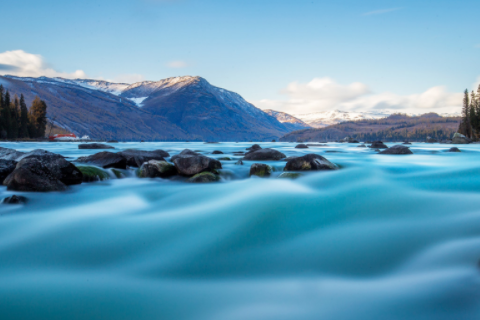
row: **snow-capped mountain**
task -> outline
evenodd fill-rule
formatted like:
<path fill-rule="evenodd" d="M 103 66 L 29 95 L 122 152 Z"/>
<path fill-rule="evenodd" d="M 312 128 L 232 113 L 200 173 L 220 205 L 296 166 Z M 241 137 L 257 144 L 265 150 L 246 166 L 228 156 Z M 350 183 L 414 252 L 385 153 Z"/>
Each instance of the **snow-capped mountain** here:
<path fill-rule="evenodd" d="M 347 121 L 361 120 L 366 119 L 378 119 L 383 118 L 388 116 L 392 113 L 390 112 L 381 111 L 377 112 L 351 112 L 336 110 L 326 111 L 304 114 L 295 114 L 294 116 L 299 119 L 300 119 L 309 125 L 316 128 L 320 128 L 336 124 Z"/>
<path fill-rule="evenodd" d="M 307 124 L 303 121 L 287 113 L 273 110 L 269 109 L 265 109 L 267 110 L 263 110 L 263 111 L 271 116 L 275 117 L 278 121 L 286 125 L 289 125 L 292 129 L 292 131 L 306 128 L 310 128 L 311 126 Z"/>

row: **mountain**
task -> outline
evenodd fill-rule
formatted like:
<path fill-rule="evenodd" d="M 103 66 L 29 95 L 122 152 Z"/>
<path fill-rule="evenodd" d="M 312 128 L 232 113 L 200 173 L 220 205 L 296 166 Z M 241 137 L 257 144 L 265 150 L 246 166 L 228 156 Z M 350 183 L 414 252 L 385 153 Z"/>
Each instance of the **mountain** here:
<path fill-rule="evenodd" d="M 271 116 L 275 117 L 278 121 L 289 127 L 291 131 L 302 129 L 308 128 L 312 127 L 301 120 L 289 114 L 269 109 L 263 111 Z"/>
<path fill-rule="evenodd" d="M 318 142 L 337 141 L 348 136 L 360 141 L 373 141 L 377 140 L 388 141 L 401 141 L 405 140 L 416 141 L 425 141 L 427 136 L 442 140 L 451 139 L 453 135 L 457 130 L 461 117 L 443 117 L 434 113 L 429 113 L 419 116 L 411 116 L 404 114 L 393 114 L 385 118 L 379 119 L 364 119 L 344 122 L 321 128 L 315 128 L 300 130 L 289 133 L 280 139 L 280 141 L 293 142 Z"/>
<path fill-rule="evenodd" d="M 147 81 L 130 84 L 109 82 L 100 80 L 51 78 L 43 77 L 33 78 L 2 76 L 0 83 L 13 94 L 24 94 L 28 105 L 37 95 L 48 104 L 48 117 L 55 120 L 55 124 L 79 135 L 88 135 L 94 138 L 114 138 L 120 140 L 157 140 L 166 141 L 185 140 L 208 141 L 247 141 L 251 140 L 264 141 L 278 138 L 291 131 L 291 126 L 283 124 L 246 101 L 238 94 L 213 86 L 201 77 L 178 77 L 155 81 Z"/>
<path fill-rule="evenodd" d="M 370 119 L 378 119 L 386 117 L 390 115 L 390 113 L 384 112 L 379 112 L 375 113 L 371 112 L 349 112 L 337 110 L 330 111 L 325 111 L 313 113 L 303 114 L 296 114 L 295 117 L 301 120 L 310 126 L 316 128 L 320 128 L 336 124 L 343 122 L 350 121 Z"/>

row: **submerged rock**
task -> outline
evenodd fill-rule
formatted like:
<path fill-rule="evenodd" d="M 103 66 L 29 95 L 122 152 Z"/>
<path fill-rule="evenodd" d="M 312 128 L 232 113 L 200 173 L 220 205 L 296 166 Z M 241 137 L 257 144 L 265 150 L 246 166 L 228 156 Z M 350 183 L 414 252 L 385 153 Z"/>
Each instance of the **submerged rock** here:
<path fill-rule="evenodd" d="M 459 133 L 455 133 L 453 136 L 452 140 L 452 144 L 467 144 L 471 143 L 471 140 L 467 138 L 467 137 L 462 134 Z"/>
<path fill-rule="evenodd" d="M 312 147 L 319 147 L 328 146 L 325 144 L 307 144 L 307 146 Z"/>
<path fill-rule="evenodd" d="M 110 140 L 108 141 L 106 142 L 108 143 L 118 143 L 118 140 Z"/>
<path fill-rule="evenodd" d="M 223 157 L 221 158 L 217 159 L 219 160 L 226 161 L 233 160 L 229 157 Z"/>
<path fill-rule="evenodd" d="M 250 176 L 254 175 L 260 177 L 266 177 L 270 176 L 272 171 L 272 167 L 269 165 L 261 163 L 255 163 L 251 165 L 250 172 Z"/>
<path fill-rule="evenodd" d="M 151 160 L 150 161 L 143 163 L 138 172 L 139 177 L 144 178 L 154 178 L 158 177 L 163 178 L 167 178 L 176 175 L 177 171 L 174 165 L 165 161 Z"/>
<path fill-rule="evenodd" d="M 220 161 L 199 154 L 190 150 L 186 149 L 179 154 L 171 158 L 179 174 L 186 176 L 192 176 L 205 171 L 212 171 L 223 168 Z"/>
<path fill-rule="evenodd" d="M 236 165 L 243 165 L 244 164 L 242 160 L 238 160 L 235 164 Z"/>
<path fill-rule="evenodd" d="M 93 155 L 85 157 L 81 157 L 76 160 L 77 162 L 90 164 L 93 165 L 104 168 L 111 168 L 126 169 L 127 163 L 127 159 L 119 153 L 114 153 L 106 151 L 102 151 L 104 152 L 97 153 Z"/>
<path fill-rule="evenodd" d="M 449 149 L 448 152 L 461 152 L 461 150 L 456 147 L 453 147 Z"/>
<path fill-rule="evenodd" d="M 300 175 L 302 174 L 295 172 L 284 172 L 278 176 L 278 178 L 285 179 L 296 179 L 302 176 Z"/>
<path fill-rule="evenodd" d="M 395 145 L 383 151 L 379 152 L 379 154 L 387 154 L 396 155 L 413 154 L 413 152 L 407 147 L 403 145 Z"/>
<path fill-rule="evenodd" d="M 211 153 L 213 154 L 224 154 L 222 151 L 216 150 Z"/>
<path fill-rule="evenodd" d="M 195 175 L 186 181 L 196 183 L 204 183 L 215 182 L 219 180 L 220 179 L 217 175 L 212 173 L 213 172 L 202 172 Z"/>
<path fill-rule="evenodd" d="M 158 149 L 158 150 L 149 151 L 130 149 L 126 149 L 126 150 L 119 152 L 120 155 L 126 158 L 128 166 L 133 167 L 139 167 L 145 162 L 152 160 L 165 161 L 164 157 L 170 157 L 169 153 L 163 150 Z"/>
<path fill-rule="evenodd" d="M 366 148 L 366 145 L 365 144 L 361 144 L 356 147 L 365 148 Z"/>
<path fill-rule="evenodd" d="M 83 182 L 90 182 L 101 181 L 110 179 L 110 175 L 105 171 L 100 168 L 92 166 L 79 166 L 76 168 L 82 172 L 83 176 Z"/>
<path fill-rule="evenodd" d="M 255 151 L 247 153 L 244 158 L 244 160 L 280 160 L 286 157 L 285 154 L 282 153 L 276 150 L 268 148 L 264 148 L 266 149 L 259 149 Z"/>
<path fill-rule="evenodd" d="M 283 171 L 295 171 L 316 170 L 337 170 L 338 168 L 337 166 L 329 161 L 325 158 L 319 155 L 315 154 L 309 154 L 304 156 L 295 158 L 288 161 Z"/>
<path fill-rule="evenodd" d="M 387 146 L 381 141 L 375 141 L 373 142 L 372 142 L 370 146 L 369 147 L 369 148 L 378 149 L 386 149 L 389 147 Z"/>
<path fill-rule="evenodd" d="M 16 166 L 17 162 L 13 160 L 8 160 L 0 159 L 0 183 L 4 183 L 3 182 L 8 175 L 13 172 Z"/>
<path fill-rule="evenodd" d="M 297 144 L 299 145 L 295 146 L 295 148 L 303 148 L 301 149 L 306 148 L 307 148 L 309 147 L 305 144 Z"/>
<path fill-rule="evenodd" d="M 106 145 L 107 144 L 93 143 L 89 143 L 87 144 L 80 144 L 78 145 L 78 149 L 116 149 L 112 146 Z"/>
<path fill-rule="evenodd" d="M 411 143 L 409 142 L 405 142 L 402 144 L 407 145 L 411 145 Z"/>
<path fill-rule="evenodd" d="M 11 195 L 13 196 L 7 197 L 1 202 L 4 204 L 24 204 L 27 202 L 27 198 L 23 196 Z"/>

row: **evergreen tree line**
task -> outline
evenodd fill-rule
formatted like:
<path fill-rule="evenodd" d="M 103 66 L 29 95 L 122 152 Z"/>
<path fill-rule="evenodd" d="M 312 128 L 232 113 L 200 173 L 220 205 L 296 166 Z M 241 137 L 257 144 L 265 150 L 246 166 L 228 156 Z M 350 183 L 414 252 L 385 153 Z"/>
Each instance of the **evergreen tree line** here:
<path fill-rule="evenodd" d="M 479 140 L 480 136 L 480 85 L 476 95 L 474 91 L 469 94 L 468 90 L 465 90 L 464 94 L 462 110 L 462 117 L 458 131 L 460 133 L 473 140 Z"/>
<path fill-rule="evenodd" d="M 33 138 L 43 138 L 45 135 L 47 120 L 46 116 L 47 110 L 47 104 L 37 96 L 32 103 L 30 109 L 27 108 L 23 94 L 21 94 L 20 98 L 16 95 L 12 98 L 8 90 L 5 91 L 2 85 L 0 85 L 0 136 L 2 139 Z"/>

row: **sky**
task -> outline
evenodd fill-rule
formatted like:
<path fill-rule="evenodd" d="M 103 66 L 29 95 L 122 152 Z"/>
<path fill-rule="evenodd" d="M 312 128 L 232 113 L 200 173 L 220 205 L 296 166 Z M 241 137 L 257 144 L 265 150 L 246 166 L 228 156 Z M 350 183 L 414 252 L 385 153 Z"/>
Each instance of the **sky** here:
<path fill-rule="evenodd" d="M 347 1 L 283 0 L 68 0 L 16 0 L 2 3 L 2 16 L 0 20 L 0 73 L 22 76 L 59 76 L 69 78 L 89 78 L 131 83 L 144 80 L 158 80 L 175 76 L 190 75 L 204 77 L 212 84 L 238 93 L 258 107 L 269 108 L 294 114 L 334 110 L 373 112 L 386 109 L 398 112 L 421 113 L 428 112 L 451 113 L 460 112 L 463 89 L 475 90 L 480 82 L 480 36 L 478 30 L 480 7 L 478 0 L 396 1 L 382 0 Z"/>

